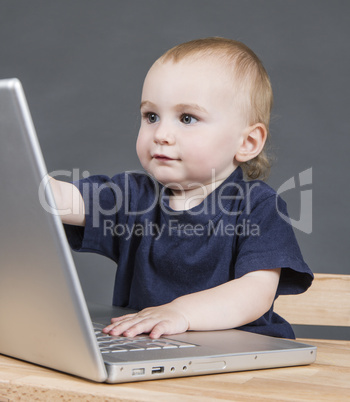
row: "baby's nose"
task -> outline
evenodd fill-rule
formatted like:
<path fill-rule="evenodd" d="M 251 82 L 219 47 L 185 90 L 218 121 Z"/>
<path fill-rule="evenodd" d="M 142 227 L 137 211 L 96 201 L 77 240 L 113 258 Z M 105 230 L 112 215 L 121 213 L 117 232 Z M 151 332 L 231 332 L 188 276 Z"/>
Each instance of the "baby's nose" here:
<path fill-rule="evenodd" d="M 170 145 L 175 143 L 175 137 L 174 133 L 170 128 L 170 127 L 164 125 L 160 125 L 156 131 L 154 137 L 154 142 L 161 144 L 166 144 Z"/>

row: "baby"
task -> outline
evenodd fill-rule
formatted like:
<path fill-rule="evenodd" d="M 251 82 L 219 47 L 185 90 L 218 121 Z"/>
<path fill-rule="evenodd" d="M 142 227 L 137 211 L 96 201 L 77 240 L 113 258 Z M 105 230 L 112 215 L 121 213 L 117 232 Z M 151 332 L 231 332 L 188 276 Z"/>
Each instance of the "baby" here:
<path fill-rule="evenodd" d="M 141 104 L 142 119 L 137 142 L 137 153 L 145 172 L 118 174 L 111 179 L 105 176 L 93 176 L 71 184 L 51 179 L 51 186 L 73 250 L 99 253 L 110 258 L 118 264 L 115 282 L 113 304 L 138 310 L 138 313 L 112 319 L 103 332 L 113 335 L 135 336 L 141 333 L 149 333 L 152 338 L 193 330 L 209 330 L 235 328 L 280 337 L 294 338 L 292 327 L 273 311 L 274 299 L 282 294 L 303 293 L 311 284 L 313 275 L 303 260 L 291 226 L 281 216 L 287 214 L 285 204 L 269 186 L 259 179 L 267 175 L 269 164 L 264 148 L 267 139 L 272 99 L 272 91 L 268 76 L 260 60 L 248 47 L 237 41 L 217 37 L 190 41 L 169 50 L 152 65 L 144 81 Z"/>

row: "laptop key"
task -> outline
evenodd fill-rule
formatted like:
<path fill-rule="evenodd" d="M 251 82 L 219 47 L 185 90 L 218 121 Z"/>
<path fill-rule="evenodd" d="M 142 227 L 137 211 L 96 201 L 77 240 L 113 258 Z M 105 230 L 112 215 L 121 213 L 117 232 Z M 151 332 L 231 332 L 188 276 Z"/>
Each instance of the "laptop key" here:
<path fill-rule="evenodd" d="M 144 350 L 145 349 L 141 347 L 136 345 L 130 344 L 125 344 L 127 345 L 123 345 L 122 348 L 126 348 L 124 349 L 132 351 L 140 350 Z"/>
<path fill-rule="evenodd" d="M 168 343 L 171 345 L 173 345 L 180 348 L 193 347 L 197 346 L 196 345 L 188 343 L 178 341 L 168 340 Z"/>
<path fill-rule="evenodd" d="M 121 352 L 125 352 L 129 351 L 127 349 L 119 348 L 114 348 L 110 350 L 109 353 L 116 353 Z"/>

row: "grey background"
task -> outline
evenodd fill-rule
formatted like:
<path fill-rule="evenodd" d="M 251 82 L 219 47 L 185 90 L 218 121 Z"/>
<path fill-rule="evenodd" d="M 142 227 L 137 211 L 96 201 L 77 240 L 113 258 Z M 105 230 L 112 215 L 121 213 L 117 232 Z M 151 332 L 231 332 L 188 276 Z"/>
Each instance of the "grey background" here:
<path fill-rule="evenodd" d="M 140 0 L 127 1 L 115 0 L 0 0 L 0 78 L 16 77 L 22 80 L 49 172 L 60 170 L 108 174 L 140 168 L 135 149 L 139 120 L 139 105 L 143 79 L 152 62 L 166 50 L 178 43 L 199 37 L 222 36 L 242 41 L 252 48 L 262 60 L 271 78 L 275 99 L 271 128 L 275 161 L 268 184 L 277 189 L 287 180 L 312 166 L 313 182 L 311 188 L 313 192 L 313 230 L 311 234 L 295 231 L 304 257 L 314 272 L 349 273 L 349 235 L 350 219 L 348 211 L 349 189 L 348 181 L 349 161 L 349 77 L 350 1 L 286 0 L 210 1 L 188 0 L 184 1 Z M 104 257 L 89 254 L 74 254 L 85 295 L 96 301 L 111 303 L 115 265 Z M 300 190 L 296 188 L 283 194 L 292 218 L 298 219 L 300 214 Z"/>

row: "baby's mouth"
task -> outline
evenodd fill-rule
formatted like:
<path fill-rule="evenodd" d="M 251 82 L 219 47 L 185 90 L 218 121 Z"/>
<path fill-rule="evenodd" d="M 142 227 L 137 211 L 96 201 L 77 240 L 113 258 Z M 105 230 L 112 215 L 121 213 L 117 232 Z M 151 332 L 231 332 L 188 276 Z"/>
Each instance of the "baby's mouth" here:
<path fill-rule="evenodd" d="M 168 161 L 177 160 L 177 159 L 169 157 L 169 156 L 162 154 L 155 154 L 154 153 L 153 158 L 160 161 Z"/>

